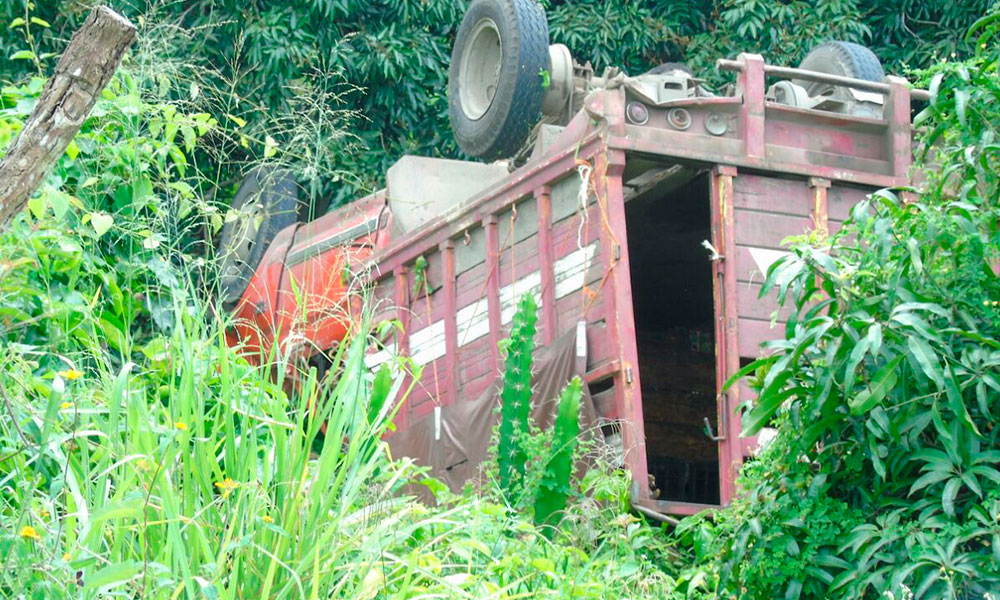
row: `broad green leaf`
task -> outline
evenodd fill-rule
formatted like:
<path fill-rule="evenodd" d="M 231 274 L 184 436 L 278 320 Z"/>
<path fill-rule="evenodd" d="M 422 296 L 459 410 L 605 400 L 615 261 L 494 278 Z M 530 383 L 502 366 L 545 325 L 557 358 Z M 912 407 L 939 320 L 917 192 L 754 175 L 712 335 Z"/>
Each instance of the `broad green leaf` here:
<path fill-rule="evenodd" d="M 956 477 L 949 480 L 945 485 L 942 497 L 942 506 L 946 514 L 951 515 L 955 515 L 955 508 L 954 503 L 957 495 L 962 485 L 962 480 Z"/>
<path fill-rule="evenodd" d="M 110 215 L 106 213 L 90 213 L 90 223 L 98 237 L 101 237 L 110 230 L 114 223 L 114 218 Z"/>
<path fill-rule="evenodd" d="M 270 158 L 274 157 L 277 153 L 278 149 L 278 144 L 275 139 L 268 135 L 265 140 L 264 157 L 266 158 Z"/>
<path fill-rule="evenodd" d="M 898 379 L 898 368 L 904 357 L 900 356 L 881 368 L 873 377 L 868 387 L 853 398 L 849 399 L 848 403 L 852 414 L 857 415 L 863 414 L 882 402 L 895 385 Z"/>
<path fill-rule="evenodd" d="M 73 162 L 79 156 L 80 150 L 75 140 L 71 140 L 66 149 L 66 156 Z"/>
<path fill-rule="evenodd" d="M 90 575 L 84 574 L 84 589 L 89 590 L 108 588 L 116 586 L 130 581 L 142 572 L 143 565 L 140 561 L 129 560 L 108 566 Z"/>
<path fill-rule="evenodd" d="M 765 426 L 778 410 L 784 401 L 800 393 L 805 394 L 809 391 L 801 387 L 795 387 L 783 391 L 771 393 L 766 396 L 762 394 L 757 403 L 743 419 L 743 436 L 751 436 L 756 434 Z"/>
<path fill-rule="evenodd" d="M 925 474 L 919 478 L 912 484 L 908 493 L 912 495 L 916 492 L 921 490 L 929 486 L 940 482 L 950 478 L 953 474 L 950 470 L 946 471 L 934 470 Z"/>
<path fill-rule="evenodd" d="M 916 336 L 911 335 L 907 339 L 907 346 L 915 360 L 926 376 L 934 382 L 939 389 L 943 388 L 944 381 L 940 365 L 936 355 L 927 342 Z"/>
<path fill-rule="evenodd" d="M 133 518 L 137 519 L 141 516 L 145 501 L 144 497 L 140 496 L 135 496 L 103 506 L 92 515 L 91 520 L 92 526 L 99 524 L 107 520 L 122 518 Z"/>

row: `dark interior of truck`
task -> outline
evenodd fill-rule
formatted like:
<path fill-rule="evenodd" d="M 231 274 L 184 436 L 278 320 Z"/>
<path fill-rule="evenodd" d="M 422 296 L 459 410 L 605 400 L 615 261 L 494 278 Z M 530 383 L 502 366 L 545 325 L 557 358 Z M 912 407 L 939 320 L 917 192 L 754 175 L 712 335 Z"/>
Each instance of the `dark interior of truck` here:
<path fill-rule="evenodd" d="M 702 242 L 710 239 L 709 174 L 679 167 L 667 168 L 652 168 L 626 187 L 626 216 L 632 287 L 648 467 L 653 497 L 658 500 L 712 504 L 719 503 L 718 451 L 716 443 L 707 435 L 704 419 L 716 426 L 713 282 L 710 255 Z"/>

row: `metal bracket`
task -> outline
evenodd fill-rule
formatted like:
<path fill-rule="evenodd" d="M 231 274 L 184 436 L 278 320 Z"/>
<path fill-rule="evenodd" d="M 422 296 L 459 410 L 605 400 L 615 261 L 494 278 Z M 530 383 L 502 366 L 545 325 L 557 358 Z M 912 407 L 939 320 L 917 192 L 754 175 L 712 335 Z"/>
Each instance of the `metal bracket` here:
<path fill-rule="evenodd" d="M 719 430 L 717 435 L 712 432 L 712 427 L 709 418 L 705 417 L 703 421 L 705 426 L 705 430 L 708 437 L 713 441 L 717 442 L 726 441 L 727 437 L 728 423 L 728 398 L 727 394 L 723 393 L 720 413 L 719 418 Z"/>

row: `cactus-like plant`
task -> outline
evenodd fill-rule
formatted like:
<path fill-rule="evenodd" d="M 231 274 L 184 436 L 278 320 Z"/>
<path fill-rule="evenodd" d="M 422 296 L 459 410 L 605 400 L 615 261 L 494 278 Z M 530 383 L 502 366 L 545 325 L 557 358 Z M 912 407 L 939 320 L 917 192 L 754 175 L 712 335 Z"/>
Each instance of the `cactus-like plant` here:
<path fill-rule="evenodd" d="M 561 392 L 549 455 L 535 499 L 535 524 L 546 526 L 543 531 L 550 538 L 554 527 L 558 524 L 567 503 L 567 498 L 570 491 L 570 479 L 573 469 L 574 455 L 580 430 L 579 421 L 582 381 L 576 376 Z"/>
<path fill-rule="evenodd" d="M 514 315 L 507 350 L 501 395 L 501 408 L 500 429 L 497 453 L 501 488 L 513 499 L 524 481 L 525 465 L 528 459 L 520 439 L 527 433 L 531 406 L 531 385 L 534 338 L 536 332 L 537 306 L 533 295 L 529 293 L 523 296 Z"/>

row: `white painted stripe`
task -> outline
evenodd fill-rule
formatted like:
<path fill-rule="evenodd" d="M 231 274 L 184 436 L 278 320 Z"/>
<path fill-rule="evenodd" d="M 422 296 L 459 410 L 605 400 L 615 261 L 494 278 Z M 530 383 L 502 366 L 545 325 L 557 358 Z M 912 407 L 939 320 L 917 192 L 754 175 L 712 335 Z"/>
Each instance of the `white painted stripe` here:
<path fill-rule="evenodd" d="M 540 271 L 536 271 L 509 285 L 501 288 L 500 292 L 501 324 L 505 325 L 511 322 L 517 309 L 517 304 L 523 295 L 530 293 L 535 297 L 536 304 L 541 307 L 541 278 Z"/>
<path fill-rule="evenodd" d="M 486 298 L 483 298 L 459 310 L 457 314 L 458 332 L 459 345 L 464 346 L 488 334 L 489 330 L 488 310 Z"/>
<path fill-rule="evenodd" d="M 419 365 L 425 365 L 445 355 L 445 329 L 443 320 L 439 320 L 424 328 L 413 332 L 410 337 L 411 359 Z"/>
<path fill-rule="evenodd" d="M 585 282 L 586 273 L 598 247 L 596 242 L 556 260 L 554 265 L 555 277 L 555 298 L 561 298 L 581 289 Z M 487 302 L 484 297 L 458 310 L 456 316 L 459 346 L 465 346 L 489 334 L 489 323 Z M 412 359 L 419 365 L 424 365 L 445 355 L 446 347 L 443 321 L 436 321 L 431 326 L 411 332 L 410 343 Z M 532 293 L 541 307 L 541 271 L 535 271 L 500 290 L 501 323 L 505 325 L 511 322 L 519 300 L 525 293 Z M 388 360 L 394 351 L 394 347 L 387 346 L 386 351 L 374 353 L 365 360 L 371 369 Z"/>
<path fill-rule="evenodd" d="M 565 256 L 555 262 L 555 297 L 559 299 L 581 289 L 585 283 L 586 273 L 597 251 L 597 243 L 596 242 Z"/>
<path fill-rule="evenodd" d="M 373 370 L 390 360 L 395 356 L 395 344 L 386 344 L 383 350 L 368 354 L 364 360 L 366 367 Z"/>
<path fill-rule="evenodd" d="M 766 275 L 770 267 L 778 260 L 789 254 L 789 252 L 765 248 L 753 247 L 747 247 L 755 263 L 757 268 L 762 275 Z"/>
<path fill-rule="evenodd" d="M 586 271 L 597 250 L 596 242 L 555 261 L 554 268 L 556 281 L 555 294 L 557 300 L 582 288 L 585 280 Z M 459 346 L 464 346 L 488 334 L 489 326 L 487 302 L 484 298 L 458 310 L 457 317 Z M 500 290 L 501 308 L 501 324 L 508 324 L 516 311 L 516 305 L 522 295 L 529 292 L 533 293 L 539 306 L 541 305 L 541 285 L 540 272 L 536 271 L 520 279 L 513 285 L 506 286 Z"/>

